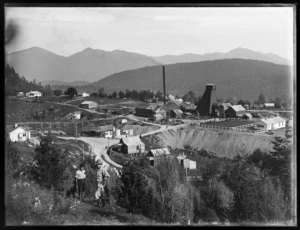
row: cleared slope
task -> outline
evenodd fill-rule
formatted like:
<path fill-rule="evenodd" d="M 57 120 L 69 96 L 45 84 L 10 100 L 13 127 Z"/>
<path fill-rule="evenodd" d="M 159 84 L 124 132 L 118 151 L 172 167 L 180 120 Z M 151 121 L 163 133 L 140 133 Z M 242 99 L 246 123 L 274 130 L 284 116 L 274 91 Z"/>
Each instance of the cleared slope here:
<path fill-rule="evenodd" d="M 208 150 L 214 152 L 219 156 L 225 156 L 229 158 L 232 158 L 238 155 L 252 154 L 255 149 L 259 148 L 264 151 L 271 151 L 273 147 L 272 141 L 274 141 L 274 137 L 270 136 L 260 135 L 255 135 L 243 133 L 220 131 L 207 130 L 195 128 L 196 129 L 184 129 L 175 131 L 173 130 L 163 132 L 156 135 L 157 137 L 161 139 L 164 146 L 170 146 L 173 148 L 184 148 L 187 144 L 193 148 L 203 149 Z"/>

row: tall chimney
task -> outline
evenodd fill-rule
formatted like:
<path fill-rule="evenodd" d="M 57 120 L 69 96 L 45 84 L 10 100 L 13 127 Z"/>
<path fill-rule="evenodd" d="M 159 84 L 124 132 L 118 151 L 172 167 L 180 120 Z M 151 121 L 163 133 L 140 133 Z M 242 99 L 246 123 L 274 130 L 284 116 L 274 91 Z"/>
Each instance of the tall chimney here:
<path fill-rule="evenodd" d="M 161 66 L 163 67 L 163 88 L 164 100 L 164 104 L 166 104 L 166 93 L 165 78 L 165 66 Z"/>

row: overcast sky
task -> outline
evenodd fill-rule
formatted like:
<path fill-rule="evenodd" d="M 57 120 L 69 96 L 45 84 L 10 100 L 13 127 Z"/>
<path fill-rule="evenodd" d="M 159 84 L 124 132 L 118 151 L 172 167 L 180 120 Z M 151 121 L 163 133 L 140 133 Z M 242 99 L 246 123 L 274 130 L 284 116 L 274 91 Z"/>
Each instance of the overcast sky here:
<path fill-rule="evenodd" d="M 5 9 L 6 23 L 11 19 L 18 25 L 18 32 L 15 40 L 6 47 L 8 53 L 25 49 L 36 46 L 46 49 L 60 55 L 68 56 L 81 51 L 87 47 L 109 51 L 118 49 L 153 56 L 158 56 L 168 54 L 176 55 L 186 53 L 204 54 L 210 52 L 226 52 L 237 47 L 241 47 L 265 53 L 270 52 L 292 60 L 293 56 L 293 7 L 257 7 L 215 8 L 186 7 L 131 8 L 94 8 L 64 8 L 8 7 Z"/>

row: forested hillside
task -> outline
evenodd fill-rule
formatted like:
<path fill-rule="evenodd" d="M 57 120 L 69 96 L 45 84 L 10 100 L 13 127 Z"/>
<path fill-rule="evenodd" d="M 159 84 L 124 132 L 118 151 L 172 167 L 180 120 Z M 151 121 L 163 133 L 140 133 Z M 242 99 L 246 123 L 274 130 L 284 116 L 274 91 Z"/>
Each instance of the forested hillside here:
<path fill-rule="evenodd" d="M 18 92 L 23 92 L 24 94 L 32 90 L 33 91 L 39 91 L 45 94 L 51 94 L 49 87 L 45 86 L 44 88 L 42 85 L 38 84 L 37 85 L 35 81 L 28 81 L 24 76 L 20 76 L 14 69 L 15 68 L 8 66 L 10 65 L 6 65 L 5 72 L 5 95 L 8 96 L 16 96 Z"/>
<path fill-rule="evenodd" d="M 205 85 L 209 83 L 215 84 L 217 97 L 227 98 L 232 97 L 242 98 L 250 100 L 256 100 L 259 94 L 262 93 L 268 98 L 281 97 L 279 96 L 290 94 L 292 80 L 291 67 L 286 65 L 279 65 L 267 62 L 254 60 L 234 59 L 226 59 L 222 60 L 207 61 L 191 63 L 182 63 L 166 65 L 166 87 L 167 93 L 181 96 L 185 94 L 190 90 L 195 92 L 197 96 L 202 95 L 205 89 Z M 89 85 L 80 87 L 79 90 L 84 91 L 96 92 L 100 87 L 104 87 L 106 92 L 116 90 L 133 89 L 137 90 L 148 89 L 155 91 L 159 90 L 163 91 L 162 66 L 152 66 L 114 74 Z"/>

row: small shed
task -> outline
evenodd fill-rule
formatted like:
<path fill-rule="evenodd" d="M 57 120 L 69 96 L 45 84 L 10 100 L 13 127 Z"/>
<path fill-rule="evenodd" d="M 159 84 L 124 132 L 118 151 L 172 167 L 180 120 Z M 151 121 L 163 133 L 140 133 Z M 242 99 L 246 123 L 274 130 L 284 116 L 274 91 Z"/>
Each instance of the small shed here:
<path fill-rule="evenodd" d="M 147 154 L 147 158 L 148 157 L 150 162 L 150 166 L 154 166 L 155 165 L 155 161 L 159 160 L 159 157 L 166 156 L 171 156 L 171 155 L 168 148 L 161 148 L 159 149 L 154 149 L 150 150 Z"/>
<path fill-rule="evenodd" d="M 121 148 L 121 152 L 125 154 L 143 153 L 145 150 L 145 145 L 141 140 L 139 136 L 130 136 L 128 137 L 124 137 L 120 139 Z"/>
<path fill-rule="evenodd" d="M 81 108 L 88 109 L 94 109 L 98 107 L 98 104 L 96 102 L 92 101 L 85 101 L 81 103 L 80 106 Z"/>
<path fill-rule="evenodd" d="M 29 140 L 31 138 L 31 134 L 29 129 L 20 126 L 18 127 L 8 126 L 7 129 L 7 131 L 9 135 L 11 141 L 14 142 L 23 142 Z"/>
<path fill-rule="evenodd" d="M 98 137 L 110 138 L 113 137 L 113 132 L 114 128 L 113 125 L 104 125 L 106 126 L 90 127 L 84 127 L 81 132 L 82 137 L 83 136 Z"/>

